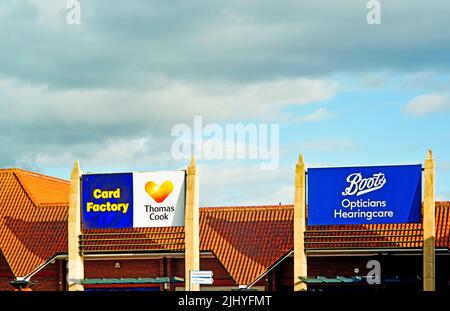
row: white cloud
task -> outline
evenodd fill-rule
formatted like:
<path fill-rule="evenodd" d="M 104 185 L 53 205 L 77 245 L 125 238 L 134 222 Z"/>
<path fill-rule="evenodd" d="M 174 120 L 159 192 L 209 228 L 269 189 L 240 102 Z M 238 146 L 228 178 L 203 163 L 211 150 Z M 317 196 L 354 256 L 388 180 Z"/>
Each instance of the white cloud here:
<path fill-rule="evenodd" d="M 150 157 L 150 140 L 147 138 L 138 138 L 136 139 L 117 139 L 109 140 L 101 144 L 79 144 L 67 150 L 67 148 L 52 148 L 52 153 L 44 152 L 40 152 L 36 155 L 35 162 L 38 165 L 46 166 L 57 165 L 62 165 L 73 162 L 76 159 L 84 154 L 89 156 L 81 159 L 90 165 L 100 165 L 106 163 L 113 165 L 119 163 L 129 163 L 135 161 L 144 161 Z M 144 159 L 139 157 L 145 155 Z"/>
<path fill-rule="evenodd" d="M 65 18 L 66 11 L 68 11 L 66 7 L 67 1 L 61 0 L 41 0 L 37 1 L 34 1 L 33 4 L 36 8 L 38 12 L 37 20 L 36 22 L 37 26 L 47 30 L 61 30 L 62 27 L 67 25 Z"/>
<path fill-rule="evenodd" d="M 105 90 L 101 89 L 93 90 L 48 90 L 45 85 L 37 86 L 30 86 L 19 84 L 9 80 L 0 80 L 0 97 L 3 103 L 0 107 L 0 120 L 6 122 L 10 121 L 16 124 L 27 124 L 32 123 L 36 120 L 57 121 L 69 124 L 79 122 L 93 124 L 122 124 L 144 122 L 156 124 L 156 122 L 170 122 L 198 115 L 224 120 L 231 118 L 235 120 L 242 120 L 250 116 L 268 119 L 278 118 L 282 116 L 281 109 L 289 105 L 305 105 L 312 102 L 328 100 L 333 98 L 338 88 L 337 84 L 325 80 L 307 79 L 295 79 L 259 82 L 246 84 L 202 84 L 174 81 L 160 81 L 142 91 L 134 90 Z M 326 111 L 319 111 L 323 115 Z"/>
<path fill-rule="evenodd" d="M 391 1 L 382 5 L 389 16 L 375 32 L 364 20 L 366 8 L 349 0 L 338 5 L 330 1 L 282 1 L 275 7 L 266 1 L 192 1 L 167 4 L 163 1 L 126 1 L 111 5 L 109 0 L 82 1 L 82 24 L 75 27 L 66 24 L 67 0 L 24 0 L 20 1 L 0 1 L 0 36 L 8 48 L 1 51 L 5 61 L 2 70 L 5 75 L 38 84 L 45 81 L 52 87 L 70 87 L 90 88 L 98 86 L 115 87 L 147 85 L 149 74 L 203 81 L 251 81 L 272 80 L 276 78 L 305 76 L 314 77 L 331 73 L 346 72 L 353 74 L 387 70 L 410 72 L 421 70 L 448 72 L 449 33 L 435 29 L 446 29 L 450 9 L 448 0 L 436 0 L 425 7 L 420 0 L 409 0 L 407 6 Z M 9 34 L 20 33 L 20 40 Z M 424 21 L 420 24 L 409 22 L 419 19 Z M 373 79 L 369 84 L 379 85 Z"/>
<path fill-rule="evenodd" d="M 410 100 L 406 105 L 404 110 L 406 114 L 416 117 L 420 117 L 431 114 L 446 111 L 450 111 L 450 99 L 447 94 L 437 93 L 431 93 L 433 94 L 428 94 L 417 96 Z"/>
<path fill-rule="evenodd" d="M 390 14 L 381 27 L 373 28 L 365 23 L 366 7 L 352 2 L 336 4 L 328 0 L 326 5 L 317 1 L 284 1 L 275 7 L 267 1 L 213 2 L 181 2 L 129 1 L 112 4 L 108 0 L 82 1 L 82 25 L 72 26 L 66 24 L 66 0 L 26 0 L 22 1 L 0 1 L 0 34 L 7 49 L 0 49 L 0 145 L 9 147 L 0 150 L 0 164 L 26 163 L 30 166 L 55 167 L 79 158 L 85 166 L 115 166 L 160 165 L 164 161 L 170 161 L 170 128 L 176 123 L 190 123 L 194 115 L 202 115 L 206 122 L 289 122 L 288 107 L 329 101 L 343 88 L 332 80 L 346 81 L 347 76 L 363 77 L 363 86 L 372 90 L 392 85 L 386 77 L 426 70 L 434 77 L 449 71 L 449 32 L 435 30 L 448 26 L 449 0 L 436 0 L 424 6 L 422 1 L 410 0 L 408 6 L 394 1 L 385 3 L 383 9 Z M 210 176 L 215 190 L 207 193 L 209 202 L 278 202 L 290 197 L 291 183 L 286 183 L 286 177 L 292 177 L 290 168 L 282 177 L 273 172 L 259 172 L 257 162 L 255 168 L 231 167 L 239 161 L 226 161 L 230 166 L 219 166 Z M 345 150 L 359 148 L 354 142 L 347 140 L 322 140 L 305 142 L 301 148 L 321 150 Z M 313 122 L 332 116 L 324 106 L 300 118 L 299 122 Z M 404 111 L 412 115 L 424 115 L 433 111 L 444 111 L 439 103 L 435 106 Z M 448 93 L 448 82 L 436 89 L 435 81 L 418 81 L 439 93 Z M 221 176 L 229 180 L 226 184 L 234 190 L 229 194 L 220 183 Z M 404 15 L 411 21 L 421 19 L 421 23 L 405 22 Z"/>
<path fill-rule="evenodd" d="M 300 123 L 309 122 L 317 122 L 334 116 L 335 114 L 328 111 L 328 109 L 322 107 L 317 109 L 313 112 L 307 115 L 299 117 L 294 121 Z"/>
<path fill-rule="evenodd" d="M 332 98 L 337 91 L 338 85 L 327 80 L 311 79 L 280 80 L 235 84 L 199 83 L 194 82 L 159 80 L 150 85 L 145 89 L 98 89 L 72 90 L 49 89 L 45 86 L 26 85 L 17 81 L 0 79 L 0 126 L 3 134 L 0 138 L 2 143 L 11 145 L 11 149 L 0 153 L 0 162 L 7 166 L 20 164 L 29 167 L 48 167 L 70 163 L 75 159 L 94 165 L 105 163 L 113 165 L 142 163 L 141 158 L 147 159 L 146 155 L 171 161 L 170 146 L 174 139 L 170 134 L 172 126 L 181 122 L 191 126 L 195 115 L 202 116 L 205 124 L 229 122 L 234 124 L 259 121 L 258 123 L 278 123 L 290 117 L 282 111 L 288 106 L 305 105 Z M 306 119 L 311 121 L 328 115 L 327 109 L 319 109 Z M 136 154 L 141 155 L 138 160 Z"/>
<path fill-rule="evenodd" d="M 447 75 L 438 74 L 437 76 L 435 72 L 428 70 L 424 71 L 421 71 L 404 75 L 403 79 L 399 83 L 399 88 L 403 91 L 407 90 L 408 91 L 415 90 L 425 92 L 430 89 L 436 92 L 445 92 L 449 90 L 450 86 L 450 77 Z"/>
<path fill-rule="evenodd" d="M 294 192 L 294 178 L 295 170 L 290 166 L 285 166 L 273 171 L 261 170 L 258 165 L 241 164 L 237 161 L 230 161 L 225 162 L 224 160 L 220 166 L 204 164 L 200 161 L 198 162 L 199 170 L 201 201 L 201 206 L 234 205 L 252 205 L 275 204 L 281 202 L 284 204 L 292 204 Z"/>

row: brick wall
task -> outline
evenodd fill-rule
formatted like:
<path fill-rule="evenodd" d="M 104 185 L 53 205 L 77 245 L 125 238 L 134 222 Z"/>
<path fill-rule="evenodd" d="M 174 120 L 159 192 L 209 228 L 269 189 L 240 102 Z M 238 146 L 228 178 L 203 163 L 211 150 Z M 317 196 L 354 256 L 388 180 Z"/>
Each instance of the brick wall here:
<path fill-rule="evenodd" d="M 160 272 L 160 259 L 148 260 L 134 259 L 136 260 L 124 260 L 117 259 L 113 260 L 85 260 L 85 278 L 126 278 L 149 277 L 155 277 L 162 276 Z M 116 263 L 120 264 L 120 268 L 115 268 Z"/>
<path fill-rule="evenodd" d="M 65 261 L 63 260 L 56 260 L 55 263 L 51 263 L 32 277 L 31 280 L 37 283 L 32 286 L 33 291 L 60 291 L 65 289 L 66 284 Z"/>
<path fill-rule="evenodd" d="M 56 260 L 54 264 L 50 264 L 31 278 L 31 282 L 32 281 L 37 283 L 30 288 L 35 291 L 57 291 L 65 289 L 65 261 Z M 9 267 L 3 255 L 0 252 L 0 291 L 9 291 L 15 289 L 8 283 L 13 280 L 14 280 L 14 276 Z"/>
<path fill-rule="evenodd" d="M 131 259 L 123 260 L 119 259 L 101 260 L 85 260 L 85 278 L 115 278 L 164 277 L 162 276 L 184 278 L 184 258 L 170 258 L 151 259 Z M 58 291 L 66 290 L 66 260 L 56 260 L 55 263 L 51 263 L 42 270 L 32 277 L 32 281 L 37 283 L 31 288 L 36 291 Z M 200 261 L 200 269 L 213 271 L 216 286 L 234 286 L 235 283 L 219 261 L 215 258 L 202 258 Z M 0 290 L 14 290 L 8 283 L 14 279 L 14 277 L 6 262 L 5 258 L 0 254 Z M 171 290 L 174 290 L 175 285 L 171 285 Z M 120 264 L 120 268 L 116 267 L 116 263 Z"/>
<path fill-rule="evenodd" d="M 167 257 L 156 259 L 144 259 L 122 260 L 118 259 L 108 260 L 89 260 L 85 261 L 85 278 L 117 278 L 158 277 L 177 277 L 184 278 L 184 258 L 173 258 Z M 215 285 L 226 286 L 233 286 L 235 283 L 221 264 L 216 258 L 202 258 L 200 261 L 200 270 L 212 270 L 214 274 Z M 175 285 L 171 284 L 171 290 L 174 290 Z M 121 268 L 115 268 L 117 262 Z"/>
<path fill-rule="evenodd" d="M 366 275 L 367 272 L 366 265 L 369 260 L 374 259 L 374 257 L 359 256 L 345 257 L 312 257 L 308 257 L 308 276 L 323 276 L 327 277 L 346 276 L 352 276 L 356 275 L 354 269 L 358 268 L 360 272 L 359 275 Z M 279 290 L 293 290 L 293 258 L 291 257 L 286 259 L 277 267 L 275 269 L 274 273 L 275 283 Z"/>
<path fill-rule="evenodd" d="M 383 279 L 391 279 L 398 278 L 404 280 L 396 284 L 395 282 L 388 283 L 384 282 L 381 288 L 394 289 L 401 287 L 404 289 L 419 290 L 421 286 L 420 280 L 416 278 L 422 276 L 422 258 L 420 254 L 407 256 L 396 255 L 370 256 L 312 257 L 308 256 L 308 276 L 316 277 L 319 276 L 330 277 L 343 276 L 347 277 L 356 276 L 366 276 L 370 269 L 366 268 L 368 261 L 375 259 L 379 261 L 381 265 L 381 274 Z M 293 278 L 293 258 L 288 258 L 275 268 L 274 274 L 276 290 L 292 290 Z M 440 255 L 436 255 L 436 281 L 440 289 L 446 289 L 450 288 L 450 269 L 443 268 L 450 262 L 450 256 Z M 355 272 L 357 268 L 359 272 Z M 367 285 L 365 283 L 359 285 Z"/>
<path fill-rule="evenodd" d="M 0 251 L 0 291 L 10 290 L 14 289 L 9 285 L 9 282 L 13 280 L 14 278 L 13 274 L 8 265 L 2 253 Z"/>
<path fill-rule="evenodd" d="M 357 275 L 354 270 L 358 267 L 360 276 L 367 274 L 366 263 L 372 259 L 380 260 L 382 267 L 382 275 L 395 276 L 414 277 L 421 274 L 421 256 L 384 256 L 380 257 L 360 256 L 350 257 L 308 257 L 308 276 L 352 276 Z M 106 260 L 85 260 L 85 278 L 125 278 L 174 276 L 184 278 L 184 258 L 161 258 L 159 259 L 145 259 L 122 260 L 118 259 Z M 66 290 L 66 260 L 56 260 L 55 263 L 49 265 L 34 276 L 31 281 L 38 282 L 31 288 L 36 291 L 47 291 Z M 292 290 L 293 278 L 293 258 L 288 258 L 257 284 L 271 290 Z M 200 270 L 212 270 L 214 274 L 214 286 L 232 286 L 236 285 L 228 273 L 216 258 L 201 258 L 200 265 Z M 450 276 L 450 270 L 449 266 L 450 256 L 437 256 L 437 282 L 440 288 L 449 288 Z M 0 290 L 13 290 L 8 282 L 13 280 L 13 275 L 1 253 L 0 254 Z M 116 263 L 120 263 L 120 268 L 115 267 Z M 172 283 L 171 290 L 176 288 Z"/>

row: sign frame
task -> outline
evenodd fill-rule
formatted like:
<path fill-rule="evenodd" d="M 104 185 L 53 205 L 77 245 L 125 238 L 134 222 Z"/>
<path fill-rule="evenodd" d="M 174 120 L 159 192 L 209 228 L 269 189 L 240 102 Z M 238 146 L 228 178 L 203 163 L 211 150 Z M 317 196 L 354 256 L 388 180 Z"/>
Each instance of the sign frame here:
<path fill-rule="evenodd" d="M 190 282 L 191 284 L 195 284 L 212 285 L 214 281 L 213 276 L 213 272 L 208 270 L 191 270 L 190 273 Z"/>
<path fill-rule="evenodd" d="M 308 214 L 307 225 L 357 225 L 380 224 L 411 223 L 421 223 L 421 211 L 423 175 L 423 164 L 389 164 L 385 165 L 332 166 L 326 167 L 312 167 L 307 170 L 306 197 Z M 360 184 L 371 185 L 372 189 L 368 187 L 359 191 Z M 408 174 L 416 179 L 410 180 L 401 174 Z M 385 172 L 390 174 L 389 181 L 386 180 Z M 329 180 L 318 182 L 319 178 L 324 180 L 326 175 Z M 391 178 L 396 179 L 395 183 L 390 182 Z M 406 201 L 407 208 L 401 206 Z M 329 214 L 334 208 L 334 215 Z M 361 181 L 359 186 L 355 180 Z M 314 180 L 310 181 L 313 175 Z M 403 191 L 398 195 L 398 191 Z M 341 201 L 340 206 L 337 201 Z M 398 183 L 401 186 L 399 190 Z"/>
<path fill-rule="evenodd" d="M 81 174 L 80 181 L 81 224 L 83 229 L 112 229 L 131 228 L 174 227 L 185 226 L 185 222 L 187 187 L 187 170 L 153 171 L 144 172 L 138 171 L 130 172 L 96 173 Z M 140 183 L 147 180 L 154 183 L 153 187 L 160 191 L 167 181 L 170 187 L 168 193 L 164 193 L 158 197 L 154 197 L 147 189 L 147 185 Z M 100 180 L 98 188 L 119 197 L 99 198 L 93 198 L 94 192 L 91 183 L 95 183 L 96 178 Z M 88 215 L 88 212 L 93 210 L 92 206 L 96 207 L 98 212 L 98 206 L 109 209 L 101 212 L 105 215 Z M 113 213 L 110 209 L 117 207 L 127 214 L 125 218 L 121 213 Z M 173 175 L 168 179 L 161 176 Z M 105 181 L 112 178 L 113 182 Z M 94 181 L 89 182 L 89 178 Z M 90 187 L 89 191 L 86 186 Z"/>

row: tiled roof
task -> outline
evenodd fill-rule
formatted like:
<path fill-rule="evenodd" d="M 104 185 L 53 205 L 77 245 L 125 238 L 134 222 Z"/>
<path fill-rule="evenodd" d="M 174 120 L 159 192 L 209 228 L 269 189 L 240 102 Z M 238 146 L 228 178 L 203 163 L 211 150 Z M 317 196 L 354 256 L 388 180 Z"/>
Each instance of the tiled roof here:
<path fill-rule="evenodd" d="M 233 278 L 239 284 L 248 284 L 265 271 L 284 255 L 291 250 L 293 243 L 293 210 L 291 206 L 275 206 L 241 207 L 202 208 L 200 223 L 201 231 L 200 237 L 202 250 L 212 250 Z"/>
<path fill-rule="evenodd" d="M 212 251 L 231 275 L 237 284 L 248 284 L 259 276 L 291 250 L 293 246 L 293 205 L 274 205 L 267 206 L 214 207 L 200 208 L 200 247 L 202 251 Z M 305 241 L 307 250 L 334 250 L 387 248 L 391 249 L 406 248 L 422 248 L 422 224 L 390 224 L 388 225 L 308 226 Z M 86 230 L 83 243 L 83 250 L 87 253 L 99 252 L 156 251 L 183 251 L 184 233 L 182 228 L 155 228 L 111 230 Z M 436 247 L 450 248 L 449 230 L 450 222 L 450 202 L 436 202 L 436 218 L 437 225 L 436 238 Z M 120 232 L 128 234 L 122 236 Z"/>
<path fill-rule="evenodd" d="M 332 250 L 349 249 L 366 249 L 375 248 L 379 249 L 386 248 L 422 248 L 422 224 L 383 224 L 363 225 L 317 226 L 308 226 L 305 239 L 305 246 L 307 250 L 322 249 Z M 450 240 L 449 236 L 450 228 L 450 202 L 436 202 L 436 248 L 450 248 Z"/>
<path fill-rule="evenodd" d="M 49 204 L 53 205 L 57 204 L 68 205 L 69 186 L 69 182 L 65 180 L 55 178 L 23 170 L 15 170 L 15 174 L 19 180 L 22 186 L 32 200 L 35 205 L 40 205 Z"/>
<path fill-rule="evenodd" d="M 58 252 L 66 252 L 67 234 L 67 212 L 69 193 L 69 182 L 18 169 L 1 169 L 0 174 L 0 250 L 4 255 L 13 272 L 17 276 L 25 276 Z"/>
<path fill-rule="evenodd" d="M 212 251 L 237 284 L 248 284 L 274 264 L 280 257 L 289 252 L 292 246 L 292 223 L 293 211 L 292 206 L 275 206 L 239 207 L 224 207 L 200 208 L 200 251 Z M 182 252 L 184 248 L 184 227 L 174 227 L 172 228 L 145 228 L 106 230 L 85 230 L 82 240 L 82 250 L 87 253 L 158 251 L 173 252 Z"/>
<path fill-rule="evenodd" d="M 26 276 L 56 253 L 67 253 L 67 215 L 69 186 L 68 182 L 21 170 L 0 170 L 0 248 L 16 276 Z M 200 208 L 200 250 L 213 252 L 230 274 L 237 284 L 247 284 L 251 282 L 291 250 L 293 242 L 293 205 L 269 206 L 214 207 Z M 308 226 L 306 242 L 307 249 L 389 248 L 418 248 L 422 246 L 420 224 L 401 224 L 397 225 L 333 226 Z M 130 252 L 149 251 L 182 252 L 184 247 L 184 231 L 182 227 L 158 228 L 107 230 L 86 230 L 82 238 L 82 251 L 86 253 L 106 252 Z M 436 202 L 437 232 L 436 247 L 450 248 L 449 232 L 450 228 L 450 202 Z"/>

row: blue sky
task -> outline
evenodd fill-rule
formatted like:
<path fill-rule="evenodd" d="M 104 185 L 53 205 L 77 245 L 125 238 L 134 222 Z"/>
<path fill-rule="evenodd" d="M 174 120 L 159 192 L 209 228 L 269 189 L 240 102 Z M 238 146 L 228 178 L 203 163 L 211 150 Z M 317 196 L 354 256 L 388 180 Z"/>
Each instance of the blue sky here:
<path fill-rule="evenodd" d="M 450 31 L 450 3 L 445 0 L 396 2 L 381 1 L 381 25 L 368 25 L 366 21 L 366 0 L 328 1 L 170 1 L 125 1 L 113 3 L 103 0 L 81 1 L 81 25 L 69 25 L 66 21 L 66 0 L 0 1 L 0 145 L 0 167 L 19 167 L 67 179 L 74 161 L 78 158 L 84 171 L 115 171 L 182 169 L 188 164 L 188 160 L 175 160 L 171 154 L 171 127 L 180 123 L 192 125 L 194 116 L 202 116 L 204 123 L 280 124 L 280 164 L 277 170 L 261 171 L 258 160 L 200 160 L 201 205 L 228 205 L 293 203 L 293 169 L 301 151 L 308 166 L 318 166 L 423 163 L 428 148 L 432 148 L 436 162 L 436 195 L 439 200 L 450 200 Z"/>

